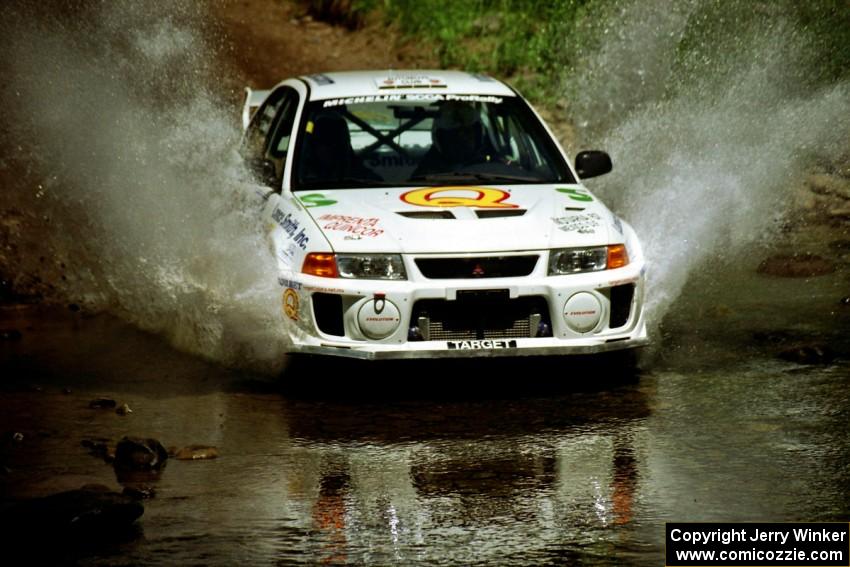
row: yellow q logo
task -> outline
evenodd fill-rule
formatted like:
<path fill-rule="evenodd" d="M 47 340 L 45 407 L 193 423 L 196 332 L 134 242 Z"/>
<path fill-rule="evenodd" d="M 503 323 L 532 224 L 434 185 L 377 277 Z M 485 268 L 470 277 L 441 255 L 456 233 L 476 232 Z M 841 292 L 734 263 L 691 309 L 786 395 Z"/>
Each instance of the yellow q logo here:
<path fill-rule="evenodd" d="M 287 288 L 283 295 L 283 310 L 286 316 L 293 320 L 298 320 L 299 306 L 299 300 L 297 292 L 291 288 Z"/>
<path fill-rule="evenodd" d="M 412 205 L 431 207 L 465 207 L 488 208 L 518 208 L 517 205 L 503 202 L 511 195 L 505 191 L 498 189 L 483 187 L 455 186 L 431 188 L 418 189 L 401 194 L 401 200 Z M 466 196 L 473 193 L 475 196 Z"/>

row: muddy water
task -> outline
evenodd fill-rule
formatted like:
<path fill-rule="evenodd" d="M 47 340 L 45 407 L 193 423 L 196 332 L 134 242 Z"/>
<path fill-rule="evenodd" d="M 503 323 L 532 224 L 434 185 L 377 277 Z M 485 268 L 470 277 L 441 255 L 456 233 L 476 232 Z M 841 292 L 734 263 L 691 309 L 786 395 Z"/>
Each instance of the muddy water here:
<path fill-rule="evenodd" d="M 401 365 L 294 365 L 274 377 L 231 371 L 175 351 L 160 338 L 143 333 L 111 317 L 32 308 L 4 309 L 1 327 L 21 329 L 22 340 L 0 342 L 3 372 L 0 431 L 23 433 L 20 443 L 4 441 L 2 459 L 8 470 L 0 479 L 3 503 L 97 482 L 121 490 L 112 466 L 89 454 L 80 442 L 87 437 L 117 439 L 126 434 L 155 437 L 168 446 L 203 444 L 219 447 L 220 458 L 207 461 L 169 461 L 158 478 L 135 537 L 61 552 L 81 564 L 433 564 L 661 564 L 665 521 L 846 520 L 850 514 L 849 365 L 846 357 L 850 310 L 836 302 L 847 282 L 844 272 L 807 280 L 769 279 L 744 270 L 721 286 L 708 277 L 694 279 L 664 325 L 657 356 L 647 362 L 638 379 L 600 379 L 598 365 L 561 360 L 460 364 L 456 361 Z M 775 357 L 787 341 L 814 338 L 843 356 L 827 365 L 799 365 Z M 104 395 L 131 406 L 129 416 L 88 408 L 89 400 Z"/>

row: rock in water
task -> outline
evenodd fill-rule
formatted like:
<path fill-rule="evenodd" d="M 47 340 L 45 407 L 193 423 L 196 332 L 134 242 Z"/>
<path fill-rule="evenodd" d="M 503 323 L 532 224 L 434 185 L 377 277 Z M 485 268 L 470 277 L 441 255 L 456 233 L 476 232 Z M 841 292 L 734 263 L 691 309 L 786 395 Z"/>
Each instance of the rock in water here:
<path fill-rule="evenodd" d="M 798 345 L 792 348 L 789 348 L 779 353 L 779 357 L 785 360 L 801 364 L 808 364 L 812 365 L 819 364 L 826 364 L 832 361 L 835 356 L 833 352 L 828 346 L 815 344 L 808 345 Z"/>
<path fill-rule="evenodd" d="M 168 455 L 164 447 L 158 440 L 150 438 L 124 437 L 117 444 L 114 464 L 116 469 L 141 470 L 158 470 L 164 465 Z"/>
<path fill-rule="evenodd" d="M 197 445 L 192 445 L 180 449 L 174 453 L 175 458 L 179 460 L 200 460 L 217 458 L 219 454 L 216 447 Z"/>
<path fill-rule="evenodd" d="M 93 409 L 111 409 L 116 407 L 116 401 L 113 399 L 107 398 L 98 398 L 94 399 L 89 402 L 89 407 Z"/>
<path fill-rule="evenodd" d="M 8 542 L 20 544 L 26 541 L 37 542 L 51 546 L 57 541 L 75 543 L 90 543 L 100 541 L 107 541 L 120 534 L 126 533 L 127 529 L 144 513 L 144 507 L 139 502 L 102 486 L 88 485 L 83 488 L 19 502 L 4 510 L 0 520 L 5 538 L 9 536 Z"/>
<path fill-rule="evenodd" d="M 102 458 L 106 463 L 113 463 L 115 456 L 114 442 L 107 438 L 88 438 L 81 441 L 81 445 L 89 450 L 90 454 L 96 457 Z"/>

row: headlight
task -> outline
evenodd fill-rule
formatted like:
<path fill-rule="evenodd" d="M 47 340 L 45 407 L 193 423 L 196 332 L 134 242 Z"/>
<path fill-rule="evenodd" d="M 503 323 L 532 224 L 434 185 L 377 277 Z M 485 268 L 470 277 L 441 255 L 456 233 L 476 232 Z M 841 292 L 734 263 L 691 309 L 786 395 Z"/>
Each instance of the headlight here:
<path fill-rule="evenodd" d="M 597 271 L 622 267 L 629 263 L 628 254 L 624 245 L 618 244 L 606 246 L 552 250 L 549 257 L 549 275 L 559 275 Z"/>
<path fill-rule="evenodd" d="M 336 259 L 339 275 L 342 278 L 395 280 L 406 280 L 406 274 L 401 256 L 386 254 L 337 254 Z"/>
<path fill-rule="evenodd" d="M 564 249 L 551 251 L 549 259 L 549 275 L 559 275 L 604 270 L 607 266 L 607 246 L 600 247 Z"/>

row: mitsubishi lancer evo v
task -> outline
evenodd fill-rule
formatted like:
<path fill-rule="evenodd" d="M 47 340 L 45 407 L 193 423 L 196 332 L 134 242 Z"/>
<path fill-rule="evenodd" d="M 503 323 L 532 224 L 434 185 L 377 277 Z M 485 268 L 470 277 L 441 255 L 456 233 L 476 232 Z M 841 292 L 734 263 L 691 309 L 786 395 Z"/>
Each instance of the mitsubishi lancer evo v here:
<path fill-rule="evenodd" d="M 643 313 L 645 259 L 636 232 L 582 185 L 581 180 L 609 172 L 610 156 L 597 150 L 578 153 L 573 168 L 554 136 L 530 105 L 512 87 L 487 76 L 454 71 L 339 72 L 304 76 L 283 81 L 271 90 L 246 90 L 241 153 L 255 177 L 266 186 L 264 218 L 277 262 L 283 315 L 290 341 L 288 352 L 372 359 L 586 354 L 634 348 L 648 343 Z"/>

